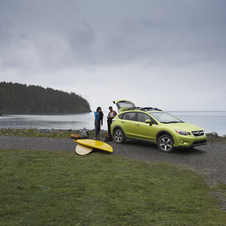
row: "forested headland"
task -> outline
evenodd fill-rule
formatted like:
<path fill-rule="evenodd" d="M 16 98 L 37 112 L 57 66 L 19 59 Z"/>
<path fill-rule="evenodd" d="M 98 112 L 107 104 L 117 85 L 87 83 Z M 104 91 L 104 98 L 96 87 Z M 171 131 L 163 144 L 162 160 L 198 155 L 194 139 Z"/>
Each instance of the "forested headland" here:
<path fill-rule="evenodd" d="M 78 95 L 72 92 L 70 93 L 52 89 L 53 88 L 44 88 L 40 86 L 28 85 L 24 84 L 0 82 L 0 112 L 5 113 L 68 113 L 91 112 L 89 103 L 85 99 Z"/>

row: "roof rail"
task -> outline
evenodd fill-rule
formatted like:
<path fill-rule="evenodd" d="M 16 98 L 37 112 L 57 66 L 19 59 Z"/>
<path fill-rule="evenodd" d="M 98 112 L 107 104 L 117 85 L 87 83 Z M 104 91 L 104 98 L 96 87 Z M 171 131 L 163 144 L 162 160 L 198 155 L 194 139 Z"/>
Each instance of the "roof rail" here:
<path fill-rule="evenodd" d="M 131 108 L 126 108 L 121 111 L 135 110 L 140 110 L 140 107 L 133 107 Z"/>
<path fill-rule="evenodd" d="M 123 111 L 134 110 L 149 111 L 163 111 L 161 109 L 150 107 L 143 107 L 145 108 L 137 107 L 131 107 L 133 108 L 129 108 L 123 109 Z"/>

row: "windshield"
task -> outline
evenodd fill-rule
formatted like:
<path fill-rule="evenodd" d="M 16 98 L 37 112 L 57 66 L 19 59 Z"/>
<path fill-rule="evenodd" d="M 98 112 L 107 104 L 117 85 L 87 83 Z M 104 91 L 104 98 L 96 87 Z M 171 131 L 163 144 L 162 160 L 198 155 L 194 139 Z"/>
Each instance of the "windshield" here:
<path fill-rule="evenodd" d="M 161 123 L 181 123 L 184 122 L 179 119 L 168 113 L 164 112 L 151 112 L 150 110 L 149 114 L 151 115 L 157 120 Z"/>

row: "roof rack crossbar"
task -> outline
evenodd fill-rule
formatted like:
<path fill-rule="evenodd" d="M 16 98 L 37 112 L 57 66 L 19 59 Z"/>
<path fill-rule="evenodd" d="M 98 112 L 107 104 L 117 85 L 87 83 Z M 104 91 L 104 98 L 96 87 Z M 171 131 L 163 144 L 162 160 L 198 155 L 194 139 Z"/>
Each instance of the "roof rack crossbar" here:
<path fill-rule="evenodd" d="M 134 110 L 149 111 L 163 111 L 161 109 L 150 107 L 143 107 L 145 108 L 137 107 L 133 107 L 131 108 L 127 108 L 122 111 Z"/>
<path fill-rule="evenodd" d="M 163 111 L 161 109 L 150 107 L 143 107 L 145 108 L 141 108 L 140 110 L 147 111 Z"/>

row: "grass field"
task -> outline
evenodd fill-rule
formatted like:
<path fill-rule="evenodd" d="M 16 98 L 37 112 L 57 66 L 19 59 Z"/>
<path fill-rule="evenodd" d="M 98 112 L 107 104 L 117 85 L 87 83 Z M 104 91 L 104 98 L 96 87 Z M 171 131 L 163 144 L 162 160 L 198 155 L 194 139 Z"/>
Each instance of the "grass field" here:
<path fill-rule="evenodd" d="M 192 172 L 181 167 L 164 163 L 147 163 L 101 152 L 97 152 L 84 156 L 80 156 L 70 152 L 31 151 L 19 150 L 8 150 L 0 149 L 0 225 L 120 225 L 196 225 L 226 225 L 226 212 L 219 209 L 219 201 L 210 196 L 211 189 L 206 184 L 205 179 Z M 226 185 L 220 185 L 215 191 L 219 189 L 226 189 Z"/>

